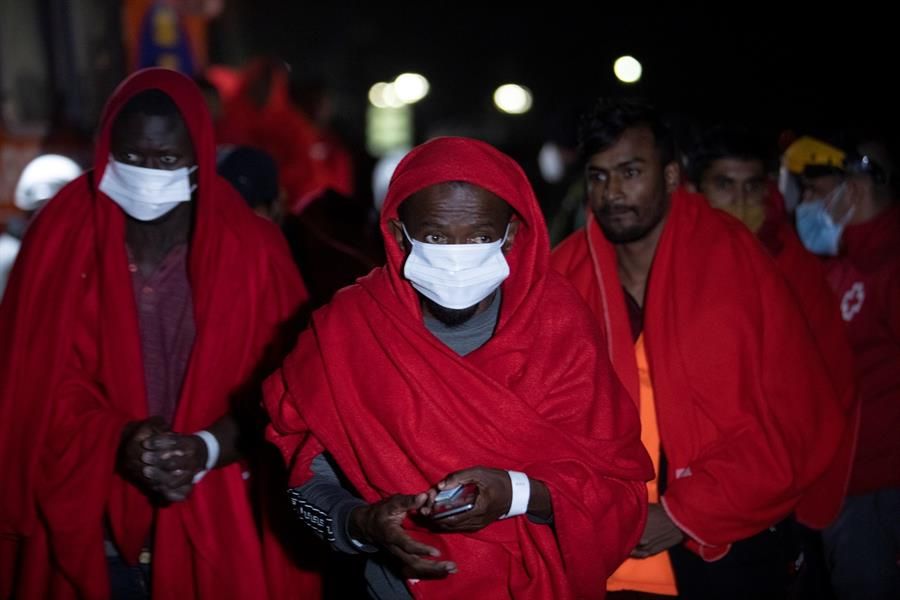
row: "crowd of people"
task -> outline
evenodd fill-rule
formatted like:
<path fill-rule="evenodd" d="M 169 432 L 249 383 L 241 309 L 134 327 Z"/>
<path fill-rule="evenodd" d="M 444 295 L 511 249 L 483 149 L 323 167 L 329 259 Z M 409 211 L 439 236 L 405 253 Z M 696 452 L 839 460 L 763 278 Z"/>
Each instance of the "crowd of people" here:
<path fill-rule="evenodd" d="M 314 101 L 302 108 L 279 64 L 260 60 L 241 71 L 211 70 L 203 81 L 160 68 L 138 70 L 112 92 L 97 130 L 93 164 L 33 167 L 16 191 L 22 222 L 7 229 L 12 259 L 0 312 L 0 598 L 659 598 L 899 598 L 900 582 L 900 225 L 894 162 L 884 140 L 799 136 L 776 157 L 756 133 L 728 124 L 705 128 L 688 143 L 679 140 L 658 108 L 640 99 L 601 99 L 582 121 L 579 133 L 580 223 L 554 248 L 533 186 L 517 161 L 482 140 L 440 136 L 415 147 L 398 163 L 377 216 L 354 196 L 351 156 L 317 116 Z"/>

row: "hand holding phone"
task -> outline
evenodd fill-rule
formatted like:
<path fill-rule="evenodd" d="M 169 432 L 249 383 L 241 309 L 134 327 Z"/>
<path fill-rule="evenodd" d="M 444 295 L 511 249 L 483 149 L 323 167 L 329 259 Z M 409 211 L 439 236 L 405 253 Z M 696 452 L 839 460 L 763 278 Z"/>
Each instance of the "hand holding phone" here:
<path fill-rule="evenodd" d="M 475 505 L 478 493 L 478 486 L 474 483 L 467 483 L 458 485 L 452 488 L 439 492 L 435 497 L 430 516 L 433 519 L 437 520 L 468 511 L 472 509 Z"/>

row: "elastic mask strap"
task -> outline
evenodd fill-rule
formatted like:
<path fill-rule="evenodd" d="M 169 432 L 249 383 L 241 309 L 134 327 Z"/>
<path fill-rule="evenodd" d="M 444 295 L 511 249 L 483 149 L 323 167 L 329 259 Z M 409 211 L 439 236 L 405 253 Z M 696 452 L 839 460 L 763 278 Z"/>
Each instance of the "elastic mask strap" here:
<path fill-rule="evenodd" d="M 405 237 L 410 244 L 412 246 L 415 242 L 411 237 L 405 227 L 405 225 L 401 220 L 400 225 L 401 223 L 401 228 Z"/>
<path fill-rule="evenodd" d="M 837 188 L 830 193 L 828 198 L 823 203 L 826 209 L 827 214 L 831 217 L 833 207 L 842 200 L 844 195 L 846 194 L 847 184 L 846 182 L 842 182 Z M 856 206 L 852 204 L 842 218 L 839 223 L 832 218 L 830 220 L 839 227 L 843 227 L 852 219 Z"/>

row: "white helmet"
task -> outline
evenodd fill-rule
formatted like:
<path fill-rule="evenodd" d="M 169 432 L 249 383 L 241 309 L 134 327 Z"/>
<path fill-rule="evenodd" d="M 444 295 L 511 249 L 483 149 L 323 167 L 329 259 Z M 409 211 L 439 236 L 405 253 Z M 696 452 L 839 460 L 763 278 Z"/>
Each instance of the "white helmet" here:
<path fill-rule="evenodd" d="M 61 155 L 49 154 L 39 156 L 31 161 L 23 171 L 16 186 L 14 202 L 17 207 L 26 211 L 34 211 L 51 198 L 65 185 L 79 176 L 83 170 L 74 161 Z"/>

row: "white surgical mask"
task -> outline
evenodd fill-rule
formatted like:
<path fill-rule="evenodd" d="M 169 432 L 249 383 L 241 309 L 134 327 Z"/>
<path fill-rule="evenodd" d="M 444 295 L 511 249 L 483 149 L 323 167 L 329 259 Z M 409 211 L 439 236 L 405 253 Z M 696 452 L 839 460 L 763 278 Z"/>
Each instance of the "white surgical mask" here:
<path fill-rule="evenodd" d="M 171 170 L 144 168 L 119 162 L 110 157 L 99 186 L 100 190 L 108 196 L 130 216 L 141 221 L 150 221 L 165 215 L 181 203 L 190 201 L 192 193 L 197 185 L 191 185 L 189 176 L 197 167 L 187 167 Z"/>
<path fill-rule="evenodd" d="M 404 274 L 416 290 L 439 305 L 449 309 L 465 309 L 478 303 L 494 291 L 509 276 L 510 270 L 502 251 L 509 230 L 508 226 L 503 239 L 491 243 L 477 244 L 433 244 L 421 242 L 411 238 L 402 224 L 405 236 L 412 246 L 404 267 Z"/>

